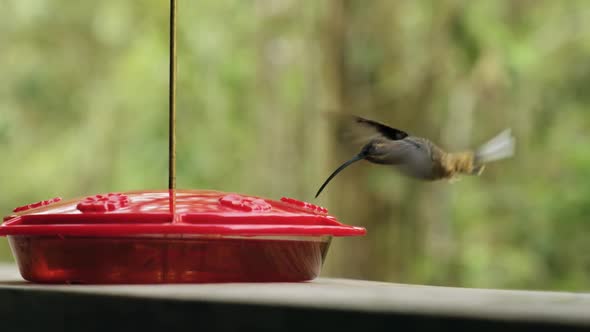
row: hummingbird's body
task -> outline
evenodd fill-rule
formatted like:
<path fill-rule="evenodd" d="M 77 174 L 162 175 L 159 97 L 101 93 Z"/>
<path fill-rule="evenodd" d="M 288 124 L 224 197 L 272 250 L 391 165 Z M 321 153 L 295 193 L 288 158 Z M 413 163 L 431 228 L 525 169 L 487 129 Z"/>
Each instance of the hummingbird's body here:
<path fill-rule="evenodd" d="M 406 176 L 421 180 L 430 181 L 455 178 L 458 174 L 473 175 L 480 175 L 486 163 L 512 156 L 514 149 L 514 140 L 508 129 L 485 144 L 476 151 L 470 151 L 451 153 L 445 151 L 426 138 L 411 136 L 402 131 L 371 120 L 353 116 L 355 123 L 371 130 L 373 135 L 356 156 L 342 165 L 330 175 L 318 191 L 316 198 L 332 178 L 346 167 L 355 162 L 363 159 L 376 164 L 393 166 Z"/>

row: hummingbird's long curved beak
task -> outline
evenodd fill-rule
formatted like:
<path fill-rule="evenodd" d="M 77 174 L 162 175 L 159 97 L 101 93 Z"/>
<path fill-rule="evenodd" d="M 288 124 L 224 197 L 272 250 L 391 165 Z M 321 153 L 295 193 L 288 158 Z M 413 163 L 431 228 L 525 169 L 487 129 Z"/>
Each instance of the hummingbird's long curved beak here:
<path fill-rule="evenodd" d="M 315 196 L 316 199 L 325 187 L 331 180 L 334 177 L 345 168 L 352 164 L 353 163 L 363 159 L 367 156 L 362 152 L 357 155 L 351 159 L 347 161 L 337 168 L 327 179 L 322 185 L 318 191 Z"/>

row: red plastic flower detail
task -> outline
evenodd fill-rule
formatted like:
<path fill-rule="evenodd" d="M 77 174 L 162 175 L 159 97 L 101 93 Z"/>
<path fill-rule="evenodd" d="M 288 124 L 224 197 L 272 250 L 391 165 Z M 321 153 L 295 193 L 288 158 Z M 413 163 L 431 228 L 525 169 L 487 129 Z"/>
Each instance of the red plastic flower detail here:
<path fill-rule="evenodd" d="M 117 193 L 110 193 L 105 195 L 98 195 L 87 197 L 84 200 L 77 204 L 77 209 L 84 213 L 89 212 L 106 212 L 115 210 L 129 205 L 129 200 L 128 196 L 123 194 Z"/>
<path fill-rule="evenodd" d="M 62 197 L 57 197 L 47 200 L 41 201 L 34 203 L 18 207 L 13 210 L 14 213 L 25 211 L 27 210 L 36 208 L 49 205 L 50 204 L 61 201 Z"/>
<path fill-rule="evenodd" d="M 266 211 L 271 210 L 272 206 L 264 200 L 259 198 L 244 197 L 244 196 L 234 194 L 230 194 L 223 197 L 219 199 L 219 203 L 224 206 L 238 210 L 249 212 L 256 211 Z"/>
<path fill-rule="evenodd" d="M 320 214 L 326 214 L 329 212 L 326 208 L 306 202 L 301 201 L 291 198 L 286 197 L 282 197 L 281 202 L 288 204 L 292 206 L 306 211 L 315 213 Z"/>

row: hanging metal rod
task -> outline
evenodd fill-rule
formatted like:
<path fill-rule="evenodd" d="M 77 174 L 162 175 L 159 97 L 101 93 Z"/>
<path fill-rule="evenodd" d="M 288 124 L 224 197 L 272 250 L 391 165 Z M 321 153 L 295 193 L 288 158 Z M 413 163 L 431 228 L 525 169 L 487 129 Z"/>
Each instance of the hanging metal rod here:
<path fill-rule="evenodd" d="M 169 60 L 169 185 L 168 183 L 169 189 L 176 189 L 176 137 L 175 133 L 176 125 L 176 46 L 176 24 L 177 4 L 177 0 L 170 0 L 170 13 Z"/>

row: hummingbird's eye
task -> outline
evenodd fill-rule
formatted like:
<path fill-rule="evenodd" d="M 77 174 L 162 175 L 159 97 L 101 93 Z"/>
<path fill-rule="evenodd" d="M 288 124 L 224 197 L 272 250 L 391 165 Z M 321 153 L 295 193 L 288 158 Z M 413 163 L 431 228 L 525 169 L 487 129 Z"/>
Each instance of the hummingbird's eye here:
<path fill-rule="evenodd" d="M 385 146 L 385 144 L 381 143 L 377 143 L 373 144 L 373 152 L 377 152 L 383 150 Z"/>

